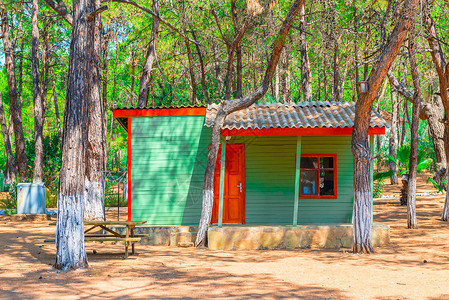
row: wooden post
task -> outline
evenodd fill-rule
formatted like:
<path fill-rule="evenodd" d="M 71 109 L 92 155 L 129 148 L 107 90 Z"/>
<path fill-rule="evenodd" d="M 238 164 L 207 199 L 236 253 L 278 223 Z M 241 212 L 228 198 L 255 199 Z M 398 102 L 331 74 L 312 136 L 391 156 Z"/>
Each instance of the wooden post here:
<path fill-rule="evenodd" d="M 220 228 L 222 227 L 223 213 L 223 203 L 224 191 L 225 171 L 225 167 L 226 147 L 226 141 L 223 137 L 221 140 L 221 152 L 220 167 L 221 165 L 220 172 L 220 182 L 219 197 L 219 201 L 218 222 L 218 227 Z"/>
<path fill-rule="evenodd" d="M 297 136 L 297 144 L 296 159 L 296 163 L 295 184 L 295 190 L 294 203 L 293 222 L 293 226 L 297 226 L 298 220 L 298 208 L 299 194 L 300 174 L 300 168 L 301 148 L 302 136 Z"/>
<path fill-rule="evenodd" d="M 374 164 L 372 159 L 371 158 L 370 167 L 370 172 L 371 190 L 371 224 L 373 224 L 373 189 L 374 187 L 373 180 Z M 374 157 L 374 135 L 370 135 L 369 137 L 370 139 L 370 143 L 371 157 Z"/>
<path fill-rule="evenodd" d="M 127 185 L 128 183 L 128 221 L 131 221 L 131 192 L 132 188 L 131 179 L 131 175 L 132 157 L 132 153 L 131 149 L 132 143 L 132 139 L 131 130 L 132 132 L 131 122 L 132 118 L 128 116 L 128 158 L 127 156 L 128 162 L 128 180 Z"/>

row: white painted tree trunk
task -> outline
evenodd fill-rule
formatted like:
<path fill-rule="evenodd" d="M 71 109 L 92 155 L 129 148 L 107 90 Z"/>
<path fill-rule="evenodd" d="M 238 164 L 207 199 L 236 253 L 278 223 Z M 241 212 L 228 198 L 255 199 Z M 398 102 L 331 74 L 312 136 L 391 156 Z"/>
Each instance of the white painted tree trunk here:
<path fill-rule="evenodd" d="M 444 205 L 442 216 L 442 221 L 449 221 L 449 192 L 446 192 L 445 204 Z M 449 182 L 449 172 L 447 178 Z"/>
<path fill-rule="evenodd" d="M 83 203 L 84 203 L 83 195 L 69 196 L 65 196 L 59 193 L 58 200 L 58 208 L 56 233 L 57 249 L 56 254 L 57 258 L 55 268 L 66 271 L 80 268 L 87 267 L 87 257 L 84 245 L 84 218 L 83 213 L 84 207 Z"/>
<path fill-rule="evenodd" d="M 85 187 L 84 198 L 85 202 L 84 213 L 84 220 L 105 220 L 104 195 L 104 190 L 103 183 L 101 179 L 97 181 L 90 182 L 86 176 L 85 181 Z M 101 172 L 100 175 L 101 178 Z"/>
<path fill-rule="evenodd" d="M 206 246 L 207 244 L 207 233 L 209 225 L 211 221 L 214 195 L 213 190 L 203 190 L 203 200 L 201 217 L 198 230 L 197 237 L 196 246 Z"/>

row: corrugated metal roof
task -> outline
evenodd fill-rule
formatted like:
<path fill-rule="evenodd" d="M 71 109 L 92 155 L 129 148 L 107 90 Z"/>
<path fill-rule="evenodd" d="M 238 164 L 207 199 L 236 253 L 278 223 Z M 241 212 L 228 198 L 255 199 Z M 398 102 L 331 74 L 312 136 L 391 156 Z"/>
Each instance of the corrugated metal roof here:
<path fill-rule="evenodd" d="M 303 102 L 287 104 L 281 103 L 262 103 L 254 104 L 247 108 L 230 114 L 226 118 L 223 129 L 248 129 L 277 128 L 314 128 L 312 127 L 336 128 L 353 127 L 354 123 L 355 109 L 355 102 L 320 102 Z M 218 104 L 211 104 L 207 106 L 205 126 L 212 127 L 217 113 Z M 373 107 L 371 115 L 370 127 L 389 127 L 388 124 Z"/>
<path fill-rule="evenodd" d="M 204 104 L 198 104 L 196 105 L 177 105 L 149 106 L 134 106 L 114 107 L 113 110 L 125 110 L 144 109 L 168 109 L 187 108 L 204 108 L 207 106 Z"/>

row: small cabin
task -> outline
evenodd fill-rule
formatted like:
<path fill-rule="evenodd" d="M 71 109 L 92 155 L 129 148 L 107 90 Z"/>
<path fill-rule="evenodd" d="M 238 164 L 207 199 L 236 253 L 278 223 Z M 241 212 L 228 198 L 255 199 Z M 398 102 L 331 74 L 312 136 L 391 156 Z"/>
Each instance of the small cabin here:
<path fill-rule="evenodd" d="M 228 226 L 289 226 L 321 224 L 348 224 L 352 223 L 353 197 L 353 159 L 351 149 L 351 136 L 354 122 L 355 102 L 301 102 L 297 103 L 259 103 L 228 115 L 221 131 L 221 145 L 215 173 L 212 224 L 220 228 Z M 211 136 L 211 131 L 218 108 L 217 103 L 206 106 L 196 106 L 114 109 L 113 116 L 128 132 L 128 219 L 146 221 L 151 226 L 198 226 L 201 212 L 203 183 Z M 375 135 L 384 134 L 387 124 L 377 111 L 372 109 L 369 132 L 371 144 Z"/>

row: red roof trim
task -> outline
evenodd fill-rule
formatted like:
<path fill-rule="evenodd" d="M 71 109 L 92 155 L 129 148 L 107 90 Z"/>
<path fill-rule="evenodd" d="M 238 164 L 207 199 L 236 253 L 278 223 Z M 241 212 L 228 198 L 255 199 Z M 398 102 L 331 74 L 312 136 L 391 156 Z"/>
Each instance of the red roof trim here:
<path fill-rule="evenodd" d="M 352 127 L 336 128 L 330 128 L 317 127 L 313 128 L 274 128 L 252 129 L 222 129 L 221 136 L 247 136 L 280 135 L 351 135 L 353 129 Z M 385 134 L 385 127 L 370 127 L 368 133 L 368 134 L 373 135 L 378 135 Z"/>
<path fill-rule="evenodd" d="M 196 108 L 170 108 L 148 109 L 117 109 L 113 110 L 113 117 L 143 117 L 166 116 L 204 116 L 206 113 L 206 108 L 204 107 Z"/>

